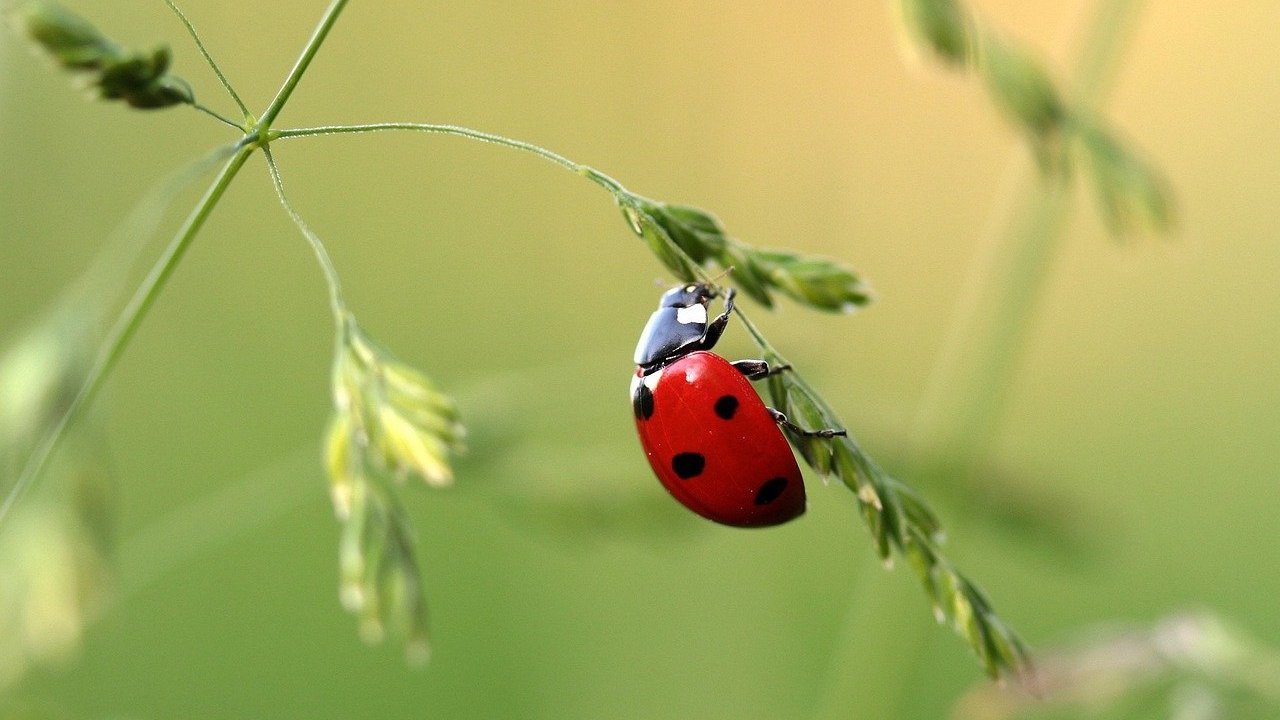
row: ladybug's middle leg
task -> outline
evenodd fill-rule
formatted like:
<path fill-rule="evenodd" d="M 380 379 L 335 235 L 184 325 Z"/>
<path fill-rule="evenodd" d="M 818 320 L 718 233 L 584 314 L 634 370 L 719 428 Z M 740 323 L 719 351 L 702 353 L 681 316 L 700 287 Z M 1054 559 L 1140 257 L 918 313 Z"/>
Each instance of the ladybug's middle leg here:
<path fill-rule="evenodd" d="M 801 428 L 793 423 L 781 412 L 771 407 L 766 407 L 766 409 L 773 417 L 775 421 L 797 434 L 808 437 L 815 437 L 830 438 L 836 436 L 847 436 L 847 430 L 843 429 L 831 429 L 809 430 Z"/>
<path fill-rule="evenodd" d="M 736 369 L 748 379 L 754 381 L 762 379 L 791 369 L 791 364 L 782 364 L 771 367 L 766 361 L 762 360 L 747 359 L 731 362 L 732 366 Z"/>
<path fill-rule="evenodd" d="M 786 363 L 770 367 L 767 361 L 750 359 L 731 362 L 731 365 L 748 379 L 753 381 L 762 379 L 791 369 L 791 365 Z M 847 431 L 843 429 L 832 429 L 806 430 L 792 423 L 785 414 L 771 407 L 766 406 L 766 410 L 770 413 L 774 420 L 797 434 L 808 437 L 815 437 L 830 438 L 836 436 L 847 436 Z"/>

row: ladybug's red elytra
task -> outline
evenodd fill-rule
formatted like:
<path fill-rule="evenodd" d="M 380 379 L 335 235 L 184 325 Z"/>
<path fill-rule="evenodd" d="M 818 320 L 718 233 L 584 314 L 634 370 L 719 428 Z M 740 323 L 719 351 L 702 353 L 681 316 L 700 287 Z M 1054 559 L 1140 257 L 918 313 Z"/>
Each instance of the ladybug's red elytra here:
<path fill-rule="evenodd" d="M 763 527 L 781 524 L 804 514 L 806 499 L 801 473 L 779 423 L 800 434 L 827 437 L 846 434 L 844 430 L 803 430 L 790 423 L 783 414 L 765 405 L 749 382 L 788 369 L 785 365 L 772 368 L 762 359 L 731 362 L 710 351 L 725 330 L 733 308 L 734 290 L 726 291 L 724 312 L 708 322 L 707 305 L 717 294 L 707 283 L 692 283 L 667 290 L 642 332 L 634 357 L 637 368 L 631 384 L 632 407 L 641 443 L 657 478 L 674 497 L 693 512 L 716 522 L 737 527 Z"/>

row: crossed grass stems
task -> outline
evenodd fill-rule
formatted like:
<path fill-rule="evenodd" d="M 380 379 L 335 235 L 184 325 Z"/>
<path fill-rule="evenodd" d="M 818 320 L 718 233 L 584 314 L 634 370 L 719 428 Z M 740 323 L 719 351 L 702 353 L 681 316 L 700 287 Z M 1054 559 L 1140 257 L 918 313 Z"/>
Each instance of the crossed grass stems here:
<path fill-rule="evenodd" d="M 340 557 L 343 606 L 360 617 L 363 638 L 379 640 L 388 628 L 404 638 L 410 658 L 426 659 L 425 603 L 422 598 L 411 527 L 395 491 L 382 479 L 416 474 L 434 486 L 452 480 L 447 457 L 461 446 L 462 433 L 452 401 L 412 368 L 402 364 L 362 334 L 344 300 L 338 276 L 323 243 L 288 199 L 271 147 L 273 141 L 314 136 L 399 131 L 449 135 L 531 153 L 590 180 L 610 194 L 632 229 L 680 281 L 719 282 L 707 268 L 712 261 L 729 270 L 737 286 L 769 307 L 771 289 L 819 310 L 849 310 L 870 300 L 856 275 L 831 262 L 777 251 L 757 249 L 728 237 L 713 216 L 697 209 L 666 204 L 637 195 L 606 174 L 534 144 L 459 126 L 406 122 L 276 129 L 272 126 L 348 1 L 332 1 L 278 92 L 261 115 L 255 118 L 214 60 L 191 22 L 172 0 L 165 0 L 241 113 L 240 123 L 196 101 L 192 93 L 181 101 L 244 134 L 213 154 L 224 166 L 119 315 L 77 393 L 35 451 L 0 508 L 0 523 L 35 479 L 81 409 L 93 398 L 227 187 L 255 150 L 261 150 L 278 200 L 313 250 L 325 278 L 335 325 L 335 420 L 330 429 L 327 456 L 335 509 L 344 526 Z M 942 529 L 935 515 L 916 492 L 889 475 L 850 437 L 806 438 L 787 433 L 792 443 L 817 475 L 836 477 L 854 492 L 856 506 L 870 532 L 876 553 L 888 565 L 901 556 L 917 571 L 938 622 L 948 622 L 970 646 L 988 675 L 1026 677 L 1030 667 L 1026 649 L 976 586 L 962 575 L 941 551 Z M 809 427 L 846 427 L 829 405 L 795 370 L 771 377 L 767 388 L 775 405 L 800 424 Z M 768 362 L 788 363 L 739 306 L 733 310 Z M 429 427 L 395 433 L 384 426 L 389 409 Z"/>

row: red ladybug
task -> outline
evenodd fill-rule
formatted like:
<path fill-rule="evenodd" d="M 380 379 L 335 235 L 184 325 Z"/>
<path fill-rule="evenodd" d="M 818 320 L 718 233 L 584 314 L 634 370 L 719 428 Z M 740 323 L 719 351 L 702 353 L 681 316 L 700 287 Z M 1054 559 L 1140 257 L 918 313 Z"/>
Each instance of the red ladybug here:
<path fill-rule="evenodd" d="M 717 294 L 705 283 L 681 285 L 666 292 L 642 333 L 635 354 L 636 371 L 631 384 L 632 406 L 641 443 L 656 475 L 673 497 L 697 514 L 728 526 L 761 527 L 782 524 L 804 513 L 806 501 L 801 473 L 779 423 L 800 434 L 827 437 L 846 434 L 843 430 L 804 431 L 790 423 L 782 413 L 765 406 L 749 382 L 786 369 L 786 365 L 771 369 L 764 360 L 743 360 L 732 363 L 710 351 L 728 325 L 735 291 L 726 292 L 724 312 L 708 323 L 707 305 Z"/>

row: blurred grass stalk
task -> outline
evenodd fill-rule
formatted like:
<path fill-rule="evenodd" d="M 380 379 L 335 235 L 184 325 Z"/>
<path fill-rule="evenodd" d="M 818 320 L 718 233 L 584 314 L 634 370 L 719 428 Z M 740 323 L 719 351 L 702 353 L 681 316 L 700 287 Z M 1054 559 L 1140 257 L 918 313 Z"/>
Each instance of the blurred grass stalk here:
<path fill-rule="evenodd" d="M 946 477 L 949 482 L 971 485 L 992 444 L 992 437 L 1003 419 L 1009 391 L 1044 285 L 1063 238 L 1071 194 L 1069 174 L 1048 172 L 1020 149 L 1010 166 L 1012 195 L 996 198 L 992 227 L 997 228 L 970 271 L 927 386 L 913 438 L 915 465 L 903 473 L 909 477 Z M 925 624 L 887 621 L 875 612 L 864 612 L 854 607 L 843 631 L 849 637 L 835 646 L 847 649 L 833 658 L 835 684 L 829 689 L 824 715 L 834 717 L 856 707 L 860 717 L 903 718 L 914 660 L 927 646 Z M 1142 6 L 1137 0 L 1102 0 L 1097 5 L 1074 75 L 1072 99 L 1078 109 L 1087 111 L 1100 104 L 1115 75 L 1117 61 Z M 864 692 L 866 678 L 837 672 L 840 667 L 857 667 L 849 652 L 870 640 L 878 647 L 863 654 L 876 657 L 879 682 L 898 682 L 899 689 L 878 694 L 883 706 L 875 706 L 876 697 Z M 896 614 L 917 611 L 908 603 L 878 601 L 860 585 L 854 589 L 854 601 Z M 884 626 L 892 637 L 868 629 Z"/>
<path fill-rule="evenodd" d="M 47 469 L 48 483 L 30 496 L 29 502 L 11 506 L 15 485 L 34 456 L 48 446 L 50 429 L 59 425 L 76 402 L 92 369 L 104 331 L 106 309 L 113 306 L 174 199 L 231 152 L 226 145 L 168 174 L 152 187 L 114 229 L 81 276 L 20 335 L 3 339 L 10 344 L 0 356 L 0 488 L 11 511 L 0 524 L 0 691 L 21 681 L 31 666 L 59 664 L 74 658 L 86 625 L 95 620 L 114 590 L 111 509 L 112 482 L 101 445 L 101 419 L 85 416 L 65 429 L 66 441 Z"/>
<path fill-rule="evenodd" d="M 301 56 L 261 120 L 240 142 L 214 150 L 209 156 L 179 170 L 138 205 L 84 276 L 66 292 L 62 302 L 0 358 L 0 559 L 0 689 L 20 679 L 30 665 L 65 659 L 75 653 L 84 625 L 95 615 L 106 584 L 107 525 L 101 469 L 89 465 L 70 444 L 88 432 L 83 414 L 226 187 L 249 156 L 284 105 L 347 0 L 333 0 Z M 84 20 L 51 4 L 29 3 L 18 13 L 22 29 L 67 71 L 96 73 L 92 79 L 104 99 L 123 99 L 135 109 L 194 103 L 183 82 L 167 75 L 169 52 L 162 47 L 149 56 L 127 54 Z M 101 330 L 103 312 L 175 196 L 186 184 L 224 160 L 224 167 L 105 334 Z M 48 475 L 67 484 L 64 488 L 47 487 L 37 502 L 18 503 L 53 458 Z"/>
<path fill-rule="evenodd" d="M 1072 194 L 1071 177 L 1068 173 L 1047 172 L 1028 155 L 1019 154 L 1010 164 L 1013 194 L 995 199 L 994 232 L 971 268 L 926 389 L 912 442 L 916 467 L 908 475 L 936 477 L 972 489 L 1006 413 L 1008 398 L 1044 288 L 1064 237 Z M 1101 103 L 1114 80 L 1121 55 L 1142 5 L 1138 0 L 1099 0 L 1093 13 L 1070 87 L 1074 108 L 1088 113 Z M 922 640 L 903 645 L 902 669 L 926 646 Z M 1054 166 L 1064 166 L 1066 157 L 1051 160 Z M 896 695 L 905 701 L 906 687 Z M 1070 151 L 1061 145 L 1057 151 L 1064 154 Z"/>
<path fill-rule="evenodd" d="M 1004 415 L 1009 391 L 1044 287 L 1063 238 L 1072 193 L 1069 175 L 1040 171 L 1026 158 L 1017 158 L 1010 167 L 1015 194 L 995 200 L 1005 218 L 1003 231 L 993 235 L 969 273 L 924 396 L 914 438 L 915 456 L 946 464 L 916 467 L 917 473 L 941 473 L 954 481 L 969 482 L 991 446 L 991 441 Z M 1102 0 L 1098 5 L 1075 72 L 1072 101 L 1077 109 L 1088 112 L 1101 103 L 1114 78 L 1118 59 L 1141 8 L 1139 0 Z"/>
<path fill-rule="evenodd" d="M 110 585 L 108 563 L 111 547 L 110 488 L 96 424 L 85 422 L 77 428 L 50 469 L 51 481 L 0 528 L 0 693 L 20 681 L 33 666 L 65 662 L 78 652 L 84 627 L 98 615 Z M 97 315 L 72 301 L 84 297 L 69 291 L 64 301 L 0 357 L 0 480 L 15 478 L 45 429 L 60 416 L 73 397 L 90 358 Z"/>

